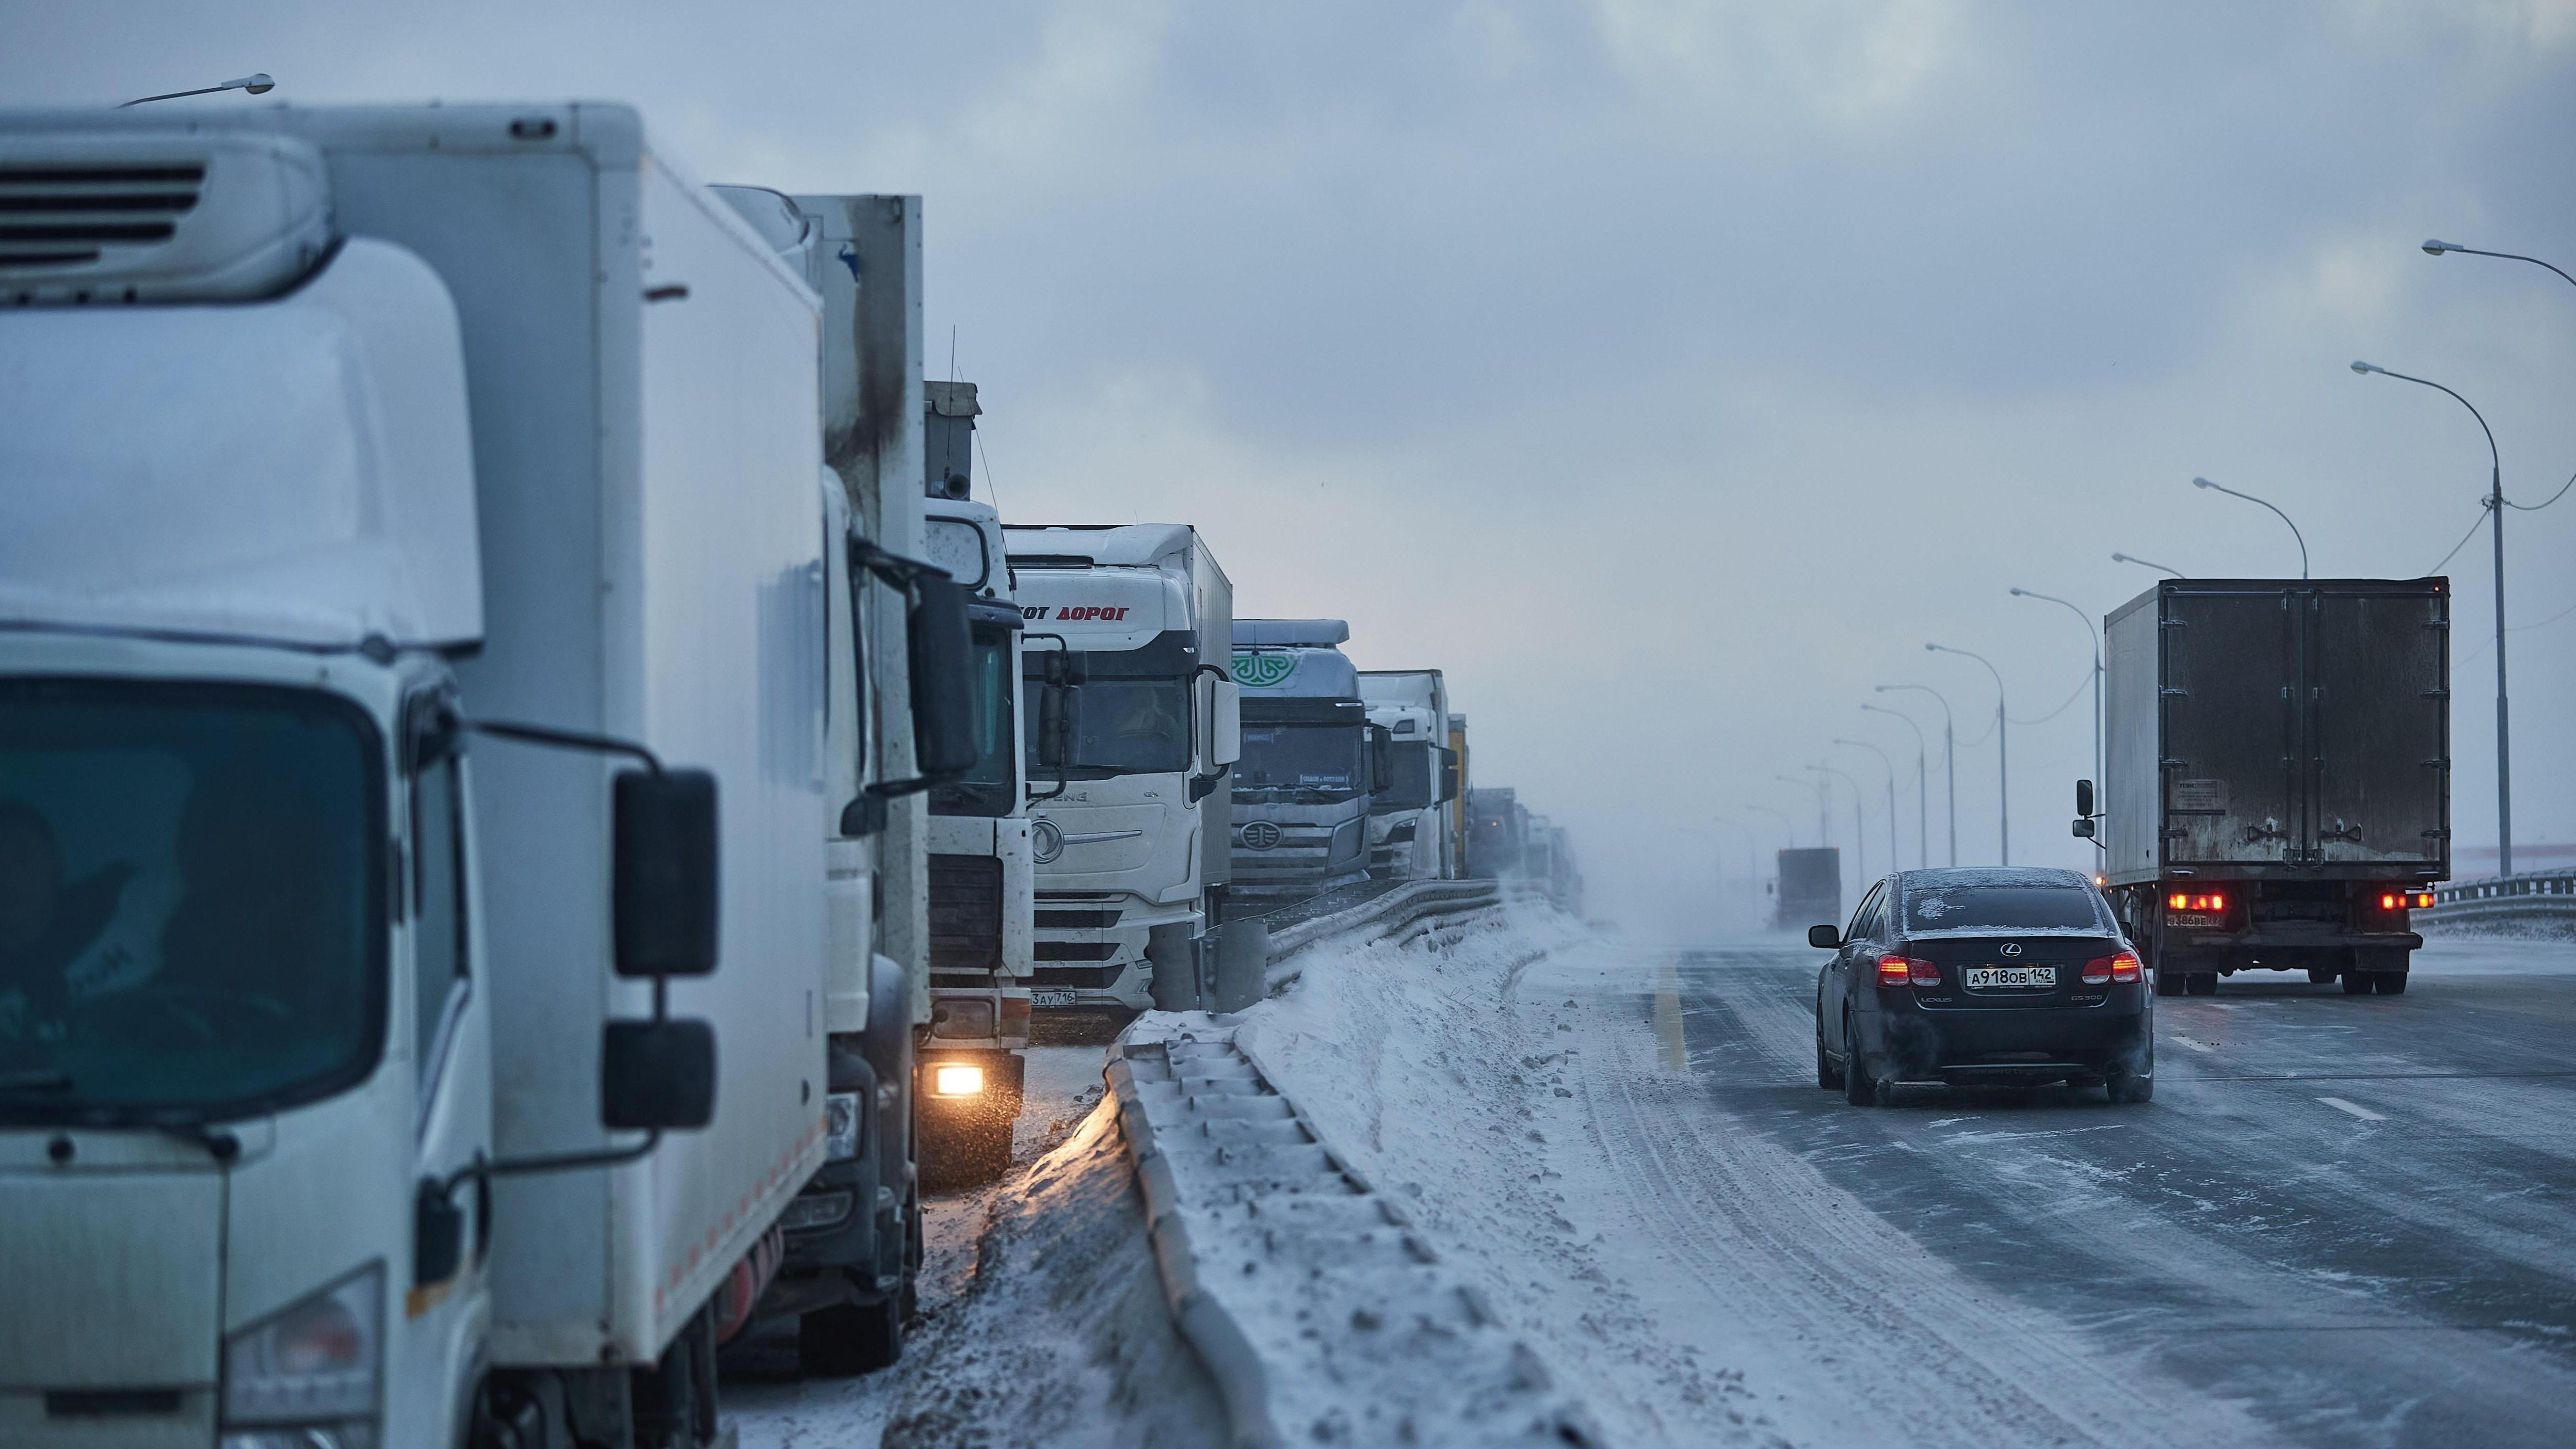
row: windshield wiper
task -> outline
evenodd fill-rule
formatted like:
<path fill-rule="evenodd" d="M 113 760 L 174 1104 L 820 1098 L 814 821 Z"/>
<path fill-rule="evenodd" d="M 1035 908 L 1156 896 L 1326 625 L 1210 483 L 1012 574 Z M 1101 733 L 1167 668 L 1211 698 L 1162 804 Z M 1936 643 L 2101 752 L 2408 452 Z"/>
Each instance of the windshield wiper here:
<path fill-rule="evenodd" d="M 0 1072 L 0 1091 L 65 1091 L 71 1089 L 74 1083 L 68 1074 L 57 1069 L 37 1068 Z"/>
<path fill-rule="evenodd" d="M 158 1131 L 201 1147 L 218 1163 L 229 1163 L 240 1153 L 241 1143 L 236 1135 L 226 1130 L 210 1127 L 203 1122 L 182 1119 L 161 1121 L 150 1124 Z"/>

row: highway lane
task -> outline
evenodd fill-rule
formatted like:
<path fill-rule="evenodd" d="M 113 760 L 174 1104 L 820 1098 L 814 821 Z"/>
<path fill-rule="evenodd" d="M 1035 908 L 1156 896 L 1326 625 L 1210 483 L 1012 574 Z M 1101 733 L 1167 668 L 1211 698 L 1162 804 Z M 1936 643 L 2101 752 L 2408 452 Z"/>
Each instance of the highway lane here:
<path fill-rule="evenodd" d="M 2272 976 L 2232 978 L 2217 997 L 2159 999 L 2157 1101 L 2121 1108 L 2060 1090 L 1909 1090 L 1893 1109 L 1856 1109 L 1813 1085 L 1811 1000 L 1820 953 L 1780 945 L 1686 951 L 1623 970 L 1540 969 L 1523 992 L 1585 997 L 1578 1088 L 1584 1133 L 1561 1166 L 1604 1184 L 1578 1218 L 1674 1333 L 1743 1366 L 1788 1442 L 2279 1443 L 2454 1446 L 2576 1443 L 2576 1034 L 2576 948 L 2442 943 L 2424 953 L 2408 996 L 2367 998 Z"/>

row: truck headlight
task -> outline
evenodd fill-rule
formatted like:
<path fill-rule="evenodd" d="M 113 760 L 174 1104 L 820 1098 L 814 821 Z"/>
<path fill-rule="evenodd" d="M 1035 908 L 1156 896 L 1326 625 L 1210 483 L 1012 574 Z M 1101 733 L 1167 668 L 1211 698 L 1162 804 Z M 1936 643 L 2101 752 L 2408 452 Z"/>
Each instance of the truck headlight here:
<path fill-rule="evenodd" d="M 824 1115 L 827 1156 L 830 1160 L 848 1160 L 858 1154 L 862 1132 L 862 1115 L 861 1094 L 852 1092 L 826 1094 Z"/>
<path fill-rule="evenodd" d="M 224 1449 L 373 1449 L 381 1406 L 383 1265 L 379 1262 L 353 1273 L 229 1337 L 224 1343 L 221 1387 Z"/>

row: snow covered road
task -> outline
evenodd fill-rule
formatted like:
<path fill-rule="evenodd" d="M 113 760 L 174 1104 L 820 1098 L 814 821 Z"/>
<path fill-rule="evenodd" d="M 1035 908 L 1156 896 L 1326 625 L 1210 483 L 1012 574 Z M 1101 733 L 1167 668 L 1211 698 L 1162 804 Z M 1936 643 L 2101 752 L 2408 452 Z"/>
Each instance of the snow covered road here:
<path fill-rule="evenodd" d="M 2576 1084 L 2563 1048 L 2576 1021 L 2576 953 L 2564 947 L 2446 944 L 2425 953 L 2409 996 L 2348 998 L 2331 986 L 2231 980 L 2220 997 L 2160 1000 L 2159 1100 L 2128 1108 L 2047 1091 L 1912 1092 L 1893 1110 L 1855 1109 L 1813 1085 L 1811 999 L 1817 956 L 1794 945 L 1655 952 L 1561 937 L 1535 962 L 1483 941 L 1401 977 L 1402 953 L 1363 952 L 1271 1005 L 1259 1042 L 1300 1104 L 1414 1213 L 1602 1417 L 1613 1443 L 2563 1445 L 2576 1382 Z"/>

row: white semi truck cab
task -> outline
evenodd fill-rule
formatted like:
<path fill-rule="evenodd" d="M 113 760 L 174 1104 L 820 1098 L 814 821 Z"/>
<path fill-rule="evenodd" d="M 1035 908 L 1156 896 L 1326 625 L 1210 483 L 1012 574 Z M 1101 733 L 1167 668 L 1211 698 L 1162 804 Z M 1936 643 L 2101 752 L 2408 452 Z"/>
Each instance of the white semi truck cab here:
<path fill-rule="evenodd" d="M 847 1139 L 826 1111 L 828 734 L 820 659 L 849 607 L 816 413 L 816 296 L 759 235 L 652 147 L 633 112 L 600 104 L 260 110 L 178 121 L 135 111 L 0 116 L 0 192 L 47 244 L 0 243 L 0 1275 L 0 1436 L 13 1445 L 706 1445 L 716 1441 L 714 1347 L 746 1320 L 779 1258 L 781 1212 Z"/>
<path fill-rule="evenodd" d="M 1204 540 L 1187 525 L 1004 527 L 1024 625 L 1023 703 L 1036 879 L 1033 1011 L 1133 1012 L 1172 1002 L 1195 1004 L 1207 963 L 1207 937 L 1228 886 L 1229 775 L 1239 752 L 1238 695 L 1225 670 L 1233 646 L 1232 588 Z"/>
<path fill-rule="evenodd" d="M 1359 671 L 1358 684 L 1372 726 L 1386 734 L 1391 758 L 1391 784 L 1372 798 L 1369 810 L 1369 873 L 1372 878 L 1406 880 L 1455 879 L 1463 873 L 1456 808 L 1464 786 L 1464 756 L 1450 724 L 1462 735 L 1464 717 L 1450 714 L 1445 679 L 1440 670 Z"/>
<path fill-rule="evenodd" d="M 1235 770 L 1234 879 L 1238 896 L 1277 902 L 1303 898 L 1368 877 L 1371 801 L 1393 783 L 1392 736 L 1370 722 L 1355 668 L 1339 647 L 1350 635 L 1342 620 L 1243 620 L 1237 623 L 1231 671 L 1242 691 L 1243 757 Z"/>

